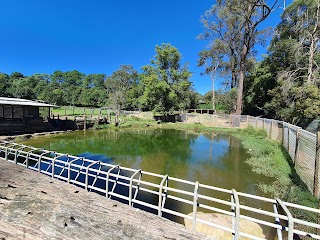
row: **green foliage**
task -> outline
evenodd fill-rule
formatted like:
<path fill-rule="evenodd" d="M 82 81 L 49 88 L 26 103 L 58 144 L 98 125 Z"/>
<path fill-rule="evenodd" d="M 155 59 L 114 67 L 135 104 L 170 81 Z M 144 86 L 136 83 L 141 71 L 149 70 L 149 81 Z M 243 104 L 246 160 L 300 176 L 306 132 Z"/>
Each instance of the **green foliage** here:
<path fill-rule="evenodd" d="M 112 107 L 119 113 L 120 109 L 127 108 L 129 103 L 128 96 L 135 97 L 135 88 L 138 83 L 138 75 L 137 71 L 135 71 L 131 65 L 122 65 L 119 69 L 114 72 L 110 77 L 108 77 L 105 84 L 107 89 Z M 131 102 L 132 104 L 132 99 Z"/>
<path fill-rule="evenodd" d="M 256 67 L 249 75 L 245 91 L 245 112 L 254 115 L 266 115 L 270 117 L 280 119 L 303 126 L 309 121 L 320 115 L 320 100 L 319 96 L 320 80 L 320 70 L 319 66 L 320 62 L 320 30 L 318 22 L 320 15 L 320 4 L 313 0 L 297 0 L 288 6 L 282 15 L 282 21 L 277 27 L 276 33 L 273 37 L 268 54 L 264 60 L 256 66 Z"/>
<path fill-rule="evenodd" d="M 160 46 L 156 46 L 156 55 L 149 66 L 142 67 L 143 72 L 140 74 L 130 65 L 122 65 L 114 72 L 109 76 L 102 74 L 90 74 L 86 75 L 76 70 L 64 72 L 58 70 L 50 74 L 36 74 L 29 76 L 25 76 L 17 71 L 9 75 L 0 72 L 0 96 L 30 99 L 38 99 L 52 104 L 66 106 L 71 105 L 75 106 L 94 107 L 109 106 L 114 108 L 118 114 L 120 109 L 133 110 L 142 108 L 146 110 L 153 110 L 154 112 L 167 113 L 187 108 L 195 108 L 199 98 L 198 94 L 191 88 L 190 75 L 187 65 L 181 66 L 181 54 L 177 49 L 169 44 L 163 44 Z"/>
<path fill-rule="evenodd" d="M 270 29 L 258 29 L 258 25 L 266 19 L 272 11 L 278 0 L 273 0 L 270 6 L 264 1 L 249 0 L 245 1 L 235 0 L 217 0 L 213 6 L 203 15 L 202 20 L 205 29 L 204 33 L 199 35 L 199 39 L 210 40 L 209 48 L 204 50 L 199 53 L 200 58 L 198 64 L 205 67 L 205 74 L 211 74 L 217 70 L 218 74 L 226 79 L 226 83 L 232 88 L 238 88 L 237 97 L 236 110 L 239 115 L 242 111 L 243 89 L 245 77 L 255 61 L 255 51 L 254 46 L 259 43 L 264 45 L 265 38 Z"/>
<path fill-rule="evenodd" d="M 216 110 L 224 111 L 229 113 L 234 112 L 235 108 L 234 109 L 237 96 L 237 90 L 234 88 L 228 91 L 219 90 L 215 92 L 215 100 Z M 206 103 L 203 105 L 198 106 L 198 108 L 207 109 L 212 109 L 212 91 L 208 91 L 204 96 L 203 99 Z"/>
<path fill-rule="evenodd" d="M 144 66 L 142 69 L 143 71 L 141 75 L 141 82 L 143 90 L 143 93 L 139 101 L 143 109 L 164 114 L 172 113 L 174 111 L 184 109 L 190 106 L 195 97 L 190 89 L 191 83 L 189 79 L 192 73 L 188 71 L 187 65 L 181 67 L 180 63 L 181 59 L 181 55 L 177 48 L 174 47 L 169 44 L 163 44 L 159 46 L 156 46 L 156 57 L 151 61 L 151 65 Z"/>
<path fill-rule="evenodd" d="M 272 89 L 276 86 L 276 82 L 273 80 L 276 76 L 274 71 L 271 70 L 268 59 L 258 64 L 254 70 L 248 75 L 246 87 L 244 93 L 244 112 L 251 115 L 263 115 L 268 111 L 265 105 L 266 102 L 270 102 L 274 96 L 269 93 L 266 89 Z"/>

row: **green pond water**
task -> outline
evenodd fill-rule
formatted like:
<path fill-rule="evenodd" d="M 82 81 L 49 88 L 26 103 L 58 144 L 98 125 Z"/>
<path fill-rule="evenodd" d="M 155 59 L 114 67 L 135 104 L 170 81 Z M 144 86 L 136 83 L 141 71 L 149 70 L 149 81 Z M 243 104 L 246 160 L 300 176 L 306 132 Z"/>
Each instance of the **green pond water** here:
<path fill-rule="evenodd" d="M 161 174 L 192 181 L 198 181 L 205 184 L 228 189 L 236 189 L 237 191 L 259 195 L 268 196 L 259 190 L 258 185 L 260 183 L 268 184 L 275 180 L 253 172 L 250 166 L 244 161 L 250 157 L 247 150 L 242 147 L 240 140 L 231 135 L 212 132 L 195 133 L 188 130 L 158 129 L 132 130 L 134 129 L 123 129 L 118 131 L 112 130 L 103 130 L 77 131 L 59 135 L 52 135 L 48 137 L 41 137 L 28 140 L 24 144 L 55 151 L 84 157 L 105 162 L 123 166 Z M 173 200 L 166 203 L 170 209 L 178 209 L 186 214 L 192 212 L 192 206 L 185 204 L 179 204 Z M 207 191 L 200 193 L 228 200 L 231 196 L 226 196 L 219 192 Z M 253 202 L 249 204 L 259 208 L 268 208 L 260 203 Z M 137 198 L 148 198 L 148 196 L 141 195 Z M 169 181 L 169 186 L 175 187 L 180 187 L 179 184 L 172 186 Z M 182 220 L 172 219 L 180 222 Z M 202 208 L 200 211 L 206 212 Z"/>

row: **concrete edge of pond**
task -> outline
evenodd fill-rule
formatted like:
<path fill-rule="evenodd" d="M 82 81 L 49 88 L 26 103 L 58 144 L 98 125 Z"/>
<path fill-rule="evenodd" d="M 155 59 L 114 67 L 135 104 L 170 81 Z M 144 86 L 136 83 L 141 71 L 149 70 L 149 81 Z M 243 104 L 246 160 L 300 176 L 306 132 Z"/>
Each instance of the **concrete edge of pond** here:
<path fill-rule="evenodd" d="M 108 199 L 95 193 L 88 192 L 83 189 L 46 176 L 6 161 L 0 159 L 0 238 L 8 240 L 15 239 L 28 239 L 32 240 L 43 239 L 211 239 L 213 238 L 188 230 L 182 225 L 160 217 L 150 213 L 142 211 L 116 201 Z"/>

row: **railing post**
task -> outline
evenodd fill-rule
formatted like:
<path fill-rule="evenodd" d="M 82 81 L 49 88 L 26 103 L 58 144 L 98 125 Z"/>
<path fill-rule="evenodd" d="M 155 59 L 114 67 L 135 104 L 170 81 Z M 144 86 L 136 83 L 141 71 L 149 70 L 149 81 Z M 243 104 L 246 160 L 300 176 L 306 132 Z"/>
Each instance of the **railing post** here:
<path fill-rule="evenodd" d="M 283 239 L 282 237 L 282 233 L 281 229 L 277 228 L 277 234 L 278 240 L 282 240 Z M 278 211 L 277 206 L 278 204 L 277 203 L 273 203 L 273 205 L 274 213 L 278 215 Z M 275 223 L 281 226 L 279 217 L 275 217 Z"/>
<path fill-rule="evenodd" d="M 197 214 L 198 198 L 198 193 L 199 183 L 200 182 L 196 181 L 194 190 L 193 207 L 193 219 L 192 223 L 193 231 L 196 231 L 196 224 Z"/>
<path fill-rule="evenodd" d="M 26 168 L 28 168 L 29 164 L 29 157 L 30 153 L 34 150 L 29 150 L 31 151 L 28 151 L 26 158 Z"/>
<path fill-rule="evenodd" d="M 83 158 L 78 158 L 71 160 L 68 165 L 68 178 L 67 182 L 70 183 L 71 177 L 71 164 L 74 162 L 78 160 L 81 160 Z"/>
<path fill-rule="evenodd" d="M 117 165 L 109 169 L 106 175 L 106 197 L 108 197 L 109 187 L 109 178 L 111 171 L 117 168 L 119 168 L 119 165 Z"/>
<path fill-rule="evenodd" d="M 10 148 L 6 147 L 5 155 L 5 159 L 7 162 L 8 158 L 8 149 Z"/>
<path fill-rule="evenodd" d="M 94 186 L 97 180 L 101 170 L 102 166 L 100 161 L 99 160 L 100 165 L 99 163 L 99 167 L 98 171 L 99 171 L 95 177 L 93 182 L 91 186 Z M 91 188 L 90 191 L 92 190 Z"/>
<path fill-rule="evenodd" d="M 133 179 L 135 176 L 135 174 L 136 176 L 139 172 L 141 176 L 141 169 L 138 170 L 134 173 L 132 175 L 130 179 L 129 194 L 129 202 L 128 200 L 129 206 L 132 206 L 132 191 L 133 183 Z"/>
<path fill-rule="evenodd" d="M 41 173 L 41 160 L 43 156 L 44 155 L 48 153 L 42 153 L 39 158 L 38 167 L 38 172 Z M 49 153 L 50 153 L 50 152 L 49 151 Z"/>
<path fill-rule="evenodd" d="M 52 179 L 54 176 L 54 171 L 55 165 L 55 161 L 57 157 L 58 156 L 55 156 L 52 161 Z"/>
<path fill-rule="evenodd" d="M 160 216 L 161 218 L 162 214 L 162 202 L 163 186 L 165 181 L 168 181 L 168 175 L 165 175 L 162 180 L 160 184 L 159 190 L 159 194 L 158 209 L 158 216 Z"/>
<path fill-rule="evenodd" d="M 284 211 L 286 214 L 288 218 L 288 240 L 293 240 L 294 221 L 292 214 L 290 212 L 283 202 L 279 199 L 277 198 L 276 200 L 281 207 Z"/>
<path fill-rule="evenodd" d="M 313 195 L 317 197 L 319 197 L 319 172 L 320 154 L 320 133 L 318 130 L 317 134 L 316 149 L 315 165 L 314 178 L 314 182 Z"/>
<path fill-rule="evenodd" d="M 89 189 L 88 188 L 88 178 L 89 168 L 95 164 L 100 164 L 100 161 L 95 161 L 97 162 L 94 162 L 88 165 L 86 169 L 86 173 L 85 177 L 86 175 L 85 182 L 85 190 Z"/>
<path fill-rule="evenodd" d="M 232 227 L 234 231 L 233 236 L 233 240 L 238 240 L 239 238 L 239 232 L 240 214 L 240 206 L 238 195 L 235 189 L 232 189 L 231 202 L 235 204 L 235 208 L 233 205 L 232 207 L 232 211 L 233 211 L 235 215 L 232 219 Z"/>
<path fill-rule="evenodd" d="M 17 164 L 18 153 L 20 149 L 24 149 L 25 147 L 26 146 L 21 146 L 20 144 L 20 147 L 14 150 L 16 151 L 15 154 L 14 162 Z"/>

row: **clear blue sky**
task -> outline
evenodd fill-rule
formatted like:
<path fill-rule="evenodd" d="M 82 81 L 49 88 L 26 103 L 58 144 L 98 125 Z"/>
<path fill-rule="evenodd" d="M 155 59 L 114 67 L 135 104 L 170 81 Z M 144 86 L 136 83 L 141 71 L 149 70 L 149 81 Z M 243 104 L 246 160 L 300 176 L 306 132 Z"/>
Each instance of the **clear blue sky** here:
<path fill-rule="evenodd" d="M 195 37 L 204 30 L 200 21 L 201 15 L 215 2 L 207 0 L 163 0 L 159 1 L 147 0 L 127 1 L 121 0 L 53 0 L 49 1 L 41 0 L 0 0 L 0 7 L 1 11 L 0 18 L 0 71 L 9 74 L 15 71 L 28 75 L 36 73 L 52 73 L 56 70 L 66 71 L 71 70 L 77 70 L 86 74 L 93 73 L 104 73 L 108 75 L 117 69 L 120 64 L 132 64 L 137 71 L 142 66 L 148 64 L 155 54 L 154 48 L 157 44 L 170 43 L 179 49 L 183 56 L 182 63 L 189 62 L 190 69 L 193 73 L 192 79 L 195 89 L 202 95 L 211 89 L 211 81 L 209 77 L 199 75 L 204 69 L 197 67 L 198 52 L 206 46 L 207 42 L 198 40 Z M 280 21 L 279 14 L 282 12 L 278 10 L 265 22 L 263 26 L 274 26 Z M 260 54 L 265 52 L 264 48 L 259 48 Z"/>

